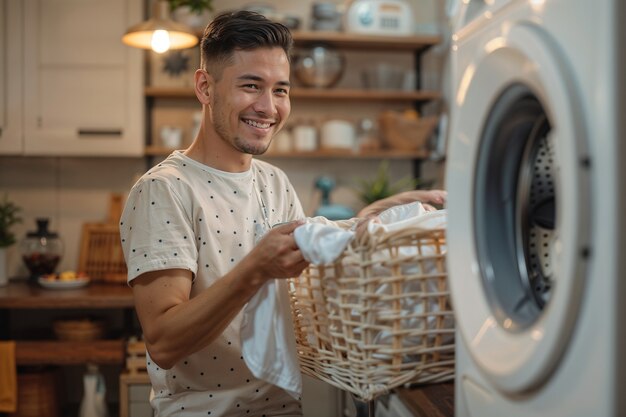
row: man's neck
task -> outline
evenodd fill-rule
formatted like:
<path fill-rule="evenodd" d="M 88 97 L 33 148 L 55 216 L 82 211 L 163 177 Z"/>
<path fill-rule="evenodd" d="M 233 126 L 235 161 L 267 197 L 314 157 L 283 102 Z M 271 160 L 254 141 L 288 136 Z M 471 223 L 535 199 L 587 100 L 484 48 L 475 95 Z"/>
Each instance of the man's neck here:
<path fill-rule="evenodd" d="M 198 136 L 190 146 L 184 152 L 185 155 L 203 164 L 222 171 L 229 172 L 244 172 L 249 170 L 251 165 L 252 155 L 243 153 L 234 148 L 220 139 L 211 141 L 203 137 L 203 132 L 201 131 Z"/>

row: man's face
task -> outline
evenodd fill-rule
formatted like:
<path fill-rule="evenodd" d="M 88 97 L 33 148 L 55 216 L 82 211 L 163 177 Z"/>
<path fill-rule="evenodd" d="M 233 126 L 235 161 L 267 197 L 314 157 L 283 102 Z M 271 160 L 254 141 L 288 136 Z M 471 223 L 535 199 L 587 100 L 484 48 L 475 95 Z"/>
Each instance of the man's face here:
<path fill-rule="evenodd" d="M 235 51 L 230 65 L 224 67 L 220 79 L 216 82 L 210 106 L 210 115 L 216 132 L 225 141 L 241 152 L 254 155 L 263 154 L 269 146 L 273 137 L 283 126 L 290 113 L 289 84 L 289 63 L 285 52 L 280 48 L 263 48 L 250 51 Z"/>

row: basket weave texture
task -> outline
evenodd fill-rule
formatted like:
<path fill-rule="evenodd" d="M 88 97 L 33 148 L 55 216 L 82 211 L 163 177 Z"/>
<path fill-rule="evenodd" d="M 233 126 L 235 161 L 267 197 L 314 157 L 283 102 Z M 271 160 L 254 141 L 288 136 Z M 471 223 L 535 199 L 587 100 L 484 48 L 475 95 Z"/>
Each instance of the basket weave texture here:
<path fill-rule="evenodd" d="M 300 277 L 291 279 L 290 296 L 300 366 L 303 373 L 326 382 L 348 392 L 365 401 L 369 401 L 405 383 L 432 383 L 450 380 L 454 378 L 454 320 L 447 281 L 445 229 L 430 230 L 407 228 L 399 231 L 353 240 L 333 264 L 322 266 L 311 265 Z"/>
<path fill-rule="evenodd" d="M 426 150 L 428 146 L 428 141 L 431 137 L 439 121 L 437 117 L 433 116 L 424 117 L 417 119 L 406 119 L 400 114 L 392 111 L 382 112 L 379 118 L 382 139 L 387 147 L 393 149 L 405 150 L 409 151 Z"/>

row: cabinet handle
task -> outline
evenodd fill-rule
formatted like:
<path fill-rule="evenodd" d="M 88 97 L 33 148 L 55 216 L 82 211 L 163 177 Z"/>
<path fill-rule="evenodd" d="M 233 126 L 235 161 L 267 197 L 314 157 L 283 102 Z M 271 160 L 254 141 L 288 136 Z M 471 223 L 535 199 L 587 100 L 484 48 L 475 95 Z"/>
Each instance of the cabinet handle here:
<path fill-rule="evenodd" d="M 82 129 L 78 128 L 78 136 L 121 136 L 123 131 L 120 129 Z"/>

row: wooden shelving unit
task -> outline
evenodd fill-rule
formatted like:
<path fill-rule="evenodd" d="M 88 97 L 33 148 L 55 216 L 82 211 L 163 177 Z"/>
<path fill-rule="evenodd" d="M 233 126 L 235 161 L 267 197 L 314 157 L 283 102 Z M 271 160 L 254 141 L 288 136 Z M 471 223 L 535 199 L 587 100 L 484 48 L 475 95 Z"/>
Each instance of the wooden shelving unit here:
<path fill-rule="evenodd" d="M 290 90 L 290 97 L 298 99 L 343 100 L 395 101 L 405 101 L 409 102 L 420 101 L 428 101 L 438 99 L 441 97 L 440 93 L 435 91 L 410 91 L 347 89 L 319 89 L 295 87 Z M 196 97 L 193 89 L 187 88 L 146 87 L 144 91 L 146 97 L 157 98 L 189 99 Z"/>
<path fill-rule="evenodd" d="M 293 31 L 293 37 L 296 47 L 305 46 L 322 43 L 343 49 L 362 50 L 370 50 L 374 49 L 378 50 L 403 51 L 413 51 L 418 52 L 441 42 L 442 40 L 441 36 L 435 35 L 393 36 L 384 36 L 352 34 L 341 32 L 307 31 Z"/>
<path fill-rule="evenodd" d="M 414 151 L 392 150 L 385 150 L 362 152 L 356 153 L 348 151 L 341 151 L 335 150 L 331 151 L 325 150 L 318 150 L 320 151 L 306 152 L 272 153 L 268 153 L 258 157 L 262 159 L 268 158 L 283 159 L 408 159 L 425 158 L 429 155 L 424 152 Z M 171 153 L 173 149 L 157 146 L 147 146 L 145 152 L 146 156 L 165 156 Z"/>
<path fill-rule="evenodd" d="M 87 363 L 106 364 L 123 364 L 125 357 L 125 341 L 120 339 L 118 340 L 101 340 L 80 342 L 74 341 L 16 341 L 16 361 L 17 365 L 78 365 Z"/>
<path fill-rule="evenodd" d="M 65 290 L 47 290 L 34 283 L 22 282 L 12 282 L 8 285 L 0 288 L 0 322 L 3 326 L 1 338 L 11 338 L 8 324 L 10 315 L 20 310 L 38 310 L 43 309 L 60 310 L 83 309 L 119 309 L 130 311 L 134 308 L 132 291 L 127 285 L 94 283 L 82 288 Z M 125 358 L 125 341 L 121 339 L 105 339 L 89 341 L 35 340 L 16 340 L 16 361 L 18 365 L 75 365 L 87 363 L 108 364 L 116 364 L 123 365 Z"/>

